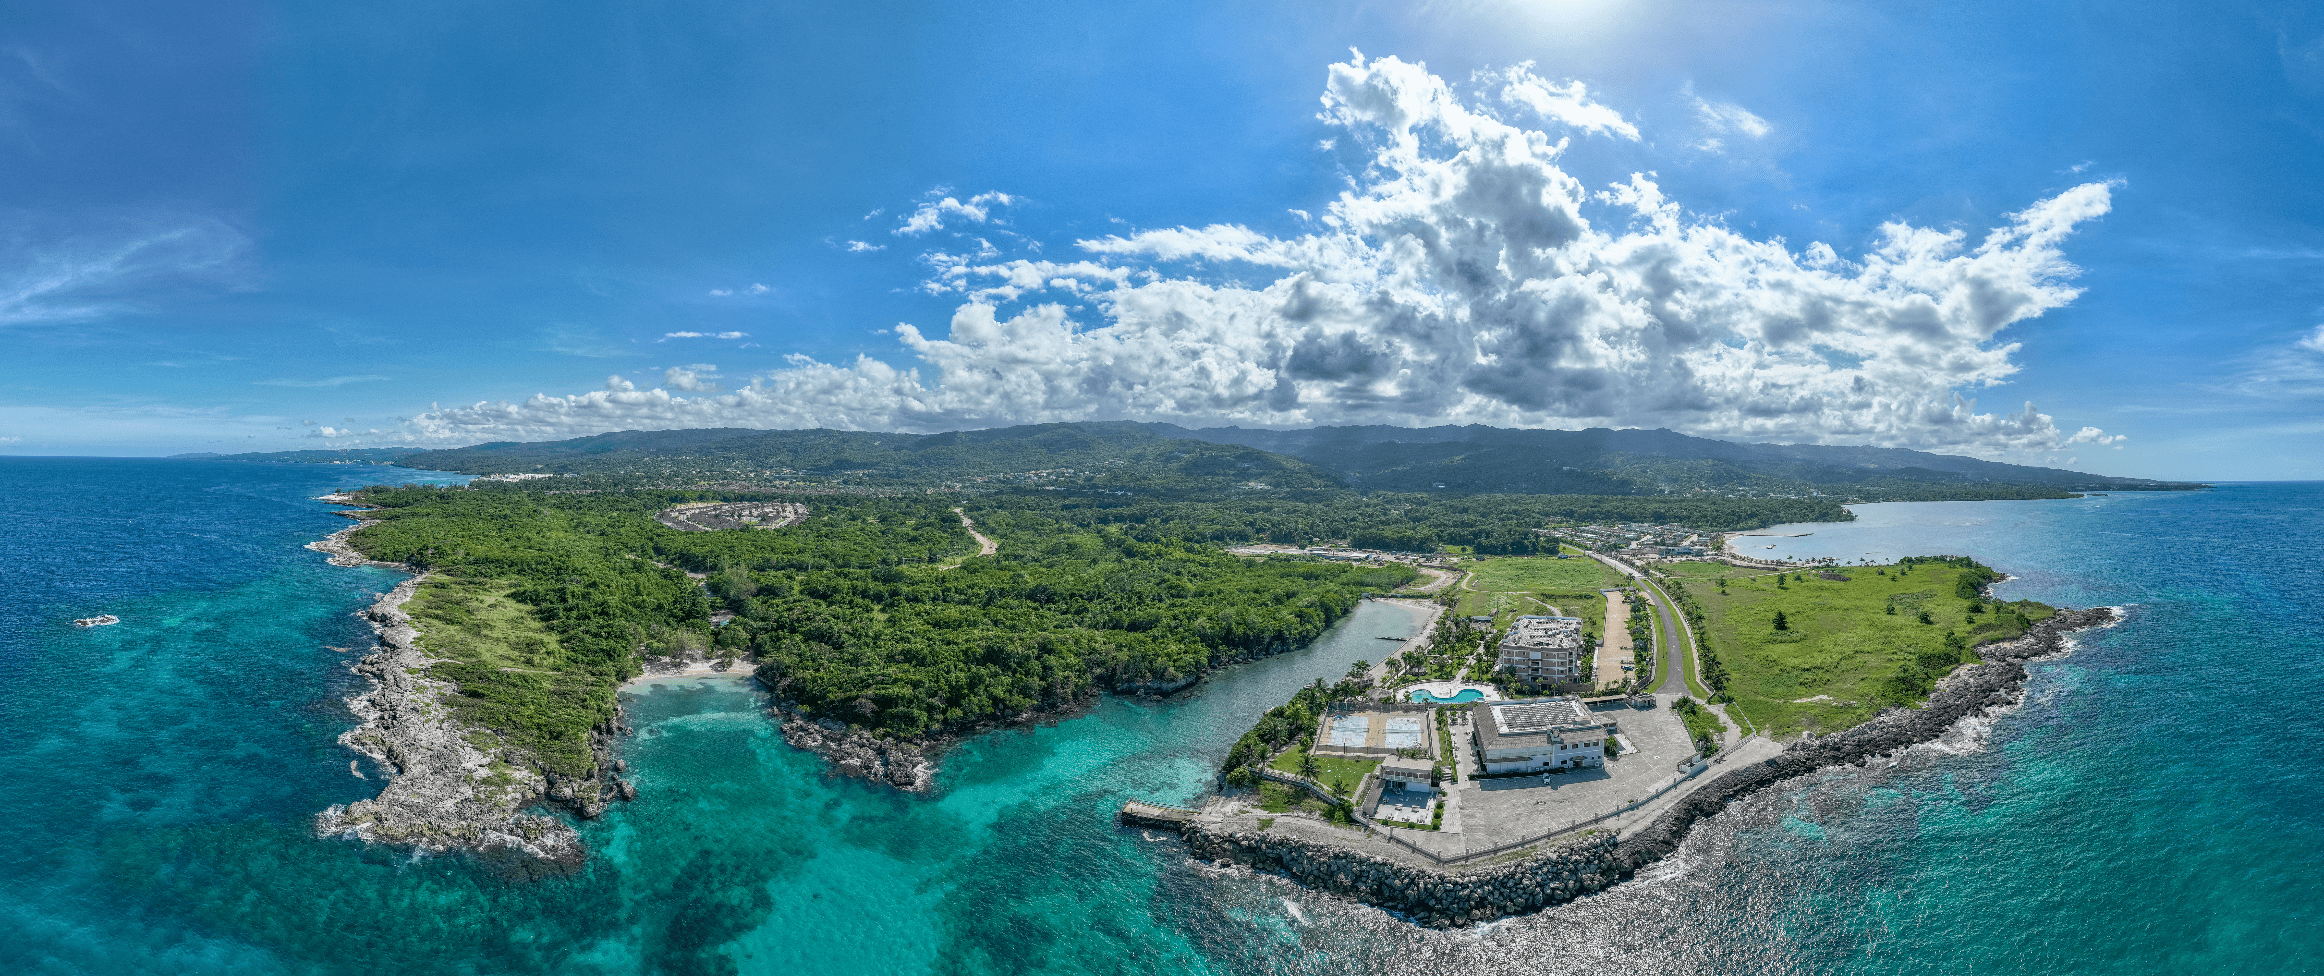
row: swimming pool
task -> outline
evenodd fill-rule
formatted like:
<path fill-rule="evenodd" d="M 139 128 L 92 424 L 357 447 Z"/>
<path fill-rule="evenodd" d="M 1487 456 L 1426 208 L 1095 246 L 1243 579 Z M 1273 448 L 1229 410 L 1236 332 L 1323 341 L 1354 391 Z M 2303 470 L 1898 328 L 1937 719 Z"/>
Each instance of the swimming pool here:
<path fill-rule="evenodd" d="M 1453 704 L 1475 702 L 1485 697 L 1481 690 L 1472 688 L 1463 690 L 1450 697 L 1438 697 L 1425 690 L 1416 690 L 1411 693 L 1410 700 L 1417 703 L 1434 704 Z"/>

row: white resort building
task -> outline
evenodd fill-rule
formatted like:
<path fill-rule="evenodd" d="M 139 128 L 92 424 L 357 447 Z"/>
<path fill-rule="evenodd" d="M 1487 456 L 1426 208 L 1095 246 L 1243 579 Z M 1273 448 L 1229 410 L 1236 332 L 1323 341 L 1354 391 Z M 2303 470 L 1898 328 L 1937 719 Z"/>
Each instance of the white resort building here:
<path fill-rule="evenodd" d="M 1571 768 L 1604 765 L 1604 743 L 1614 732 L 1614 719 L 1595 713 L 1578 701 L 1565 698 L 1547 698 L 1477 705 L 1471 722 L 1479 760 L 1488 774 Z"/>
<path fill-rule="evenodd" d="M 1559 684 L 1580 681 L 1580 667 L 1584 651 L 1583 620 L 1574 617 L 1532 615 L 1518 618 L 1499 644 L 1497 667 L 1523 682 Z"/>

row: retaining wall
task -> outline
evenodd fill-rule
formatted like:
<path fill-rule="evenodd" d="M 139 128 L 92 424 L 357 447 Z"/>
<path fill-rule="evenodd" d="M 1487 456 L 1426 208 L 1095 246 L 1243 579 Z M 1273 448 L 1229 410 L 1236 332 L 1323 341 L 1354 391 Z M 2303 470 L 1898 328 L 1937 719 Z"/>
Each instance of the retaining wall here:
<path fill-rule="evenodd" d="M 1348 848 L 1201 822 L 1188 824 L 1184 832 L 1196 856 L 1278 872 L 1302 884 L 1400 913 L 1423 925 L 1446 927 L 1536 911 L 1603 889 L 1675 851 L 1693 824 L 1720 811 L 1730 802 L 1787 779 L 1880 756 L 1939 737 L 1961 719 L 2015 702 L 2026 675 L 2025 660 L 2062 651 L 2067 632 L 2112 622 L 2116 615 L 2108 608 L 2062 611 L 2016 640 L 1978 648 L 1986 663 L 1959 669 L 1940 682 L 1923 708 L 1891 708 L 1856 728 L 1795 743 L 1775 758 L 1731 769 L 1706 782 L 1630 837 L 1600 834 L 1577 838 L 1516 863 L 1485 868 L 1445 869 L 1409 865 Z"/>

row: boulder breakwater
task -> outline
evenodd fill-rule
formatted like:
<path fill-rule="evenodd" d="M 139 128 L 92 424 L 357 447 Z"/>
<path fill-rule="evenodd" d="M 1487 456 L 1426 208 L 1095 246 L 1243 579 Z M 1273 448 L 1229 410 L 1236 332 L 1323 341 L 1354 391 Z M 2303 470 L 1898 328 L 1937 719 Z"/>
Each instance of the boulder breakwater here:
<path fill-rule="evenodd" d="M 2025 661 L 2067 651 L 2066 635 L 2076 630 L 2111 624 L 2119 617 L 2110 607 L 2060 611 L 2016 639 L 1977 647 L 1982 663 L 1959 668 L 1939 682 L 1922 708 L 1889 708 L 1864 724 L 1831 735 L 1802 739 L 1775 757 L 1729 770 L 1702 783 L 1643 825 L 1561 839 L 1524 860 L 1497 865 L 1436 868 L 1396 861 L 1354 849 L 1263 830 L 1239 829 L 1210 818 L 1187 823 L 1183 832 L 1195 857 L 1278 873 L 1307 887 L 1370 904 L 1430 927 L 1448 927 L 1538 911 L 1602 890 L 1676 851 L 1691 827 L 1734 801 L 1787 780 L 1888 755 L 1941 737 L 1959 721 L 2018 703 L 2027 674 Z"/>

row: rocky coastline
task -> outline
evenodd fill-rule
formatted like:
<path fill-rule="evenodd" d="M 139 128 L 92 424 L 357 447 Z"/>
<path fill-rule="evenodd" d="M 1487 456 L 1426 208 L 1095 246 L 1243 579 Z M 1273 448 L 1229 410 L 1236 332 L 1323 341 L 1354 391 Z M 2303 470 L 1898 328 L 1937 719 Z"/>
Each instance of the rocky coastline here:
<path fill-rule="evenodd" d="M 455 721 L 444 698 L 455 686 L 425 677 L 430 661 L 417 645 L 417 630 L 401 609 L 428 575 L 423 573 L 406 580 L 362 613 L 378 635 L 379 648 L 351 666 L 372 681 L 371 689 L 346 701 L 361 723 L 340 736 L 339 743 L 376 761 L 389 781 L 378 797 L 330 807 L 316 816 L 313 827 L 318 836 L 341 836 L 435 853 L 467 851 L 512 873 L 530 875 L 575 870 L 587 857 L 575 830 L 561 819 L 523 811 L 545 797 L 579 801 L 575 784 L 552 783 L 529 764 L 508 762 L 478 745 L 491 739 Z"/>
<path fill-rule="evenodd" d="M 927 746 L 885 739 L 848 727 L 832 719 L 811 719 L 793 710 L 778 706 L 775 710 L 781 721 L 781 731 L 788 745 L 823 756 L 835 774 L 885 784 L 907 792 L 929 793 L 933 788 L 936 766 Z"/>
<path fill-rule="evenodd" d="M 1959 722 L 2019 703 L 2027 676 L 2026 661 L 2067 651 L 2066 635 L 2078 630 L 2109 625 L 2121 619 L 2116 610 L 2105 608 L 2061 609 L 2016 639 L 1977 647 L 1983 663 L 1959 668 L 1939 682 L 1922 708 L 1889 708 L 1862 725 L 1826 736 L 1801 739 L 1773 758 L 1725 771 L 1683 797 L 1649 823 L 1627 835 L 1587 833 L 1514 863 L 1484 867 L 1439 869 L 1398 862 L 1353 849 L 1274 833 L 1238 829 L 1208 817 L 1188 823 L 1183 831 L 1195 857 L 1281 874 L 1307 887 L 1365 902 L 1431 927 L 1447 927 L 1537 911 L 1589 894 L 1627 878 L 1676 851 L 1693 824 L 1718 813 L 1733 801 L 1791 779 L 1870 760 L 1941 738 Z"/>

